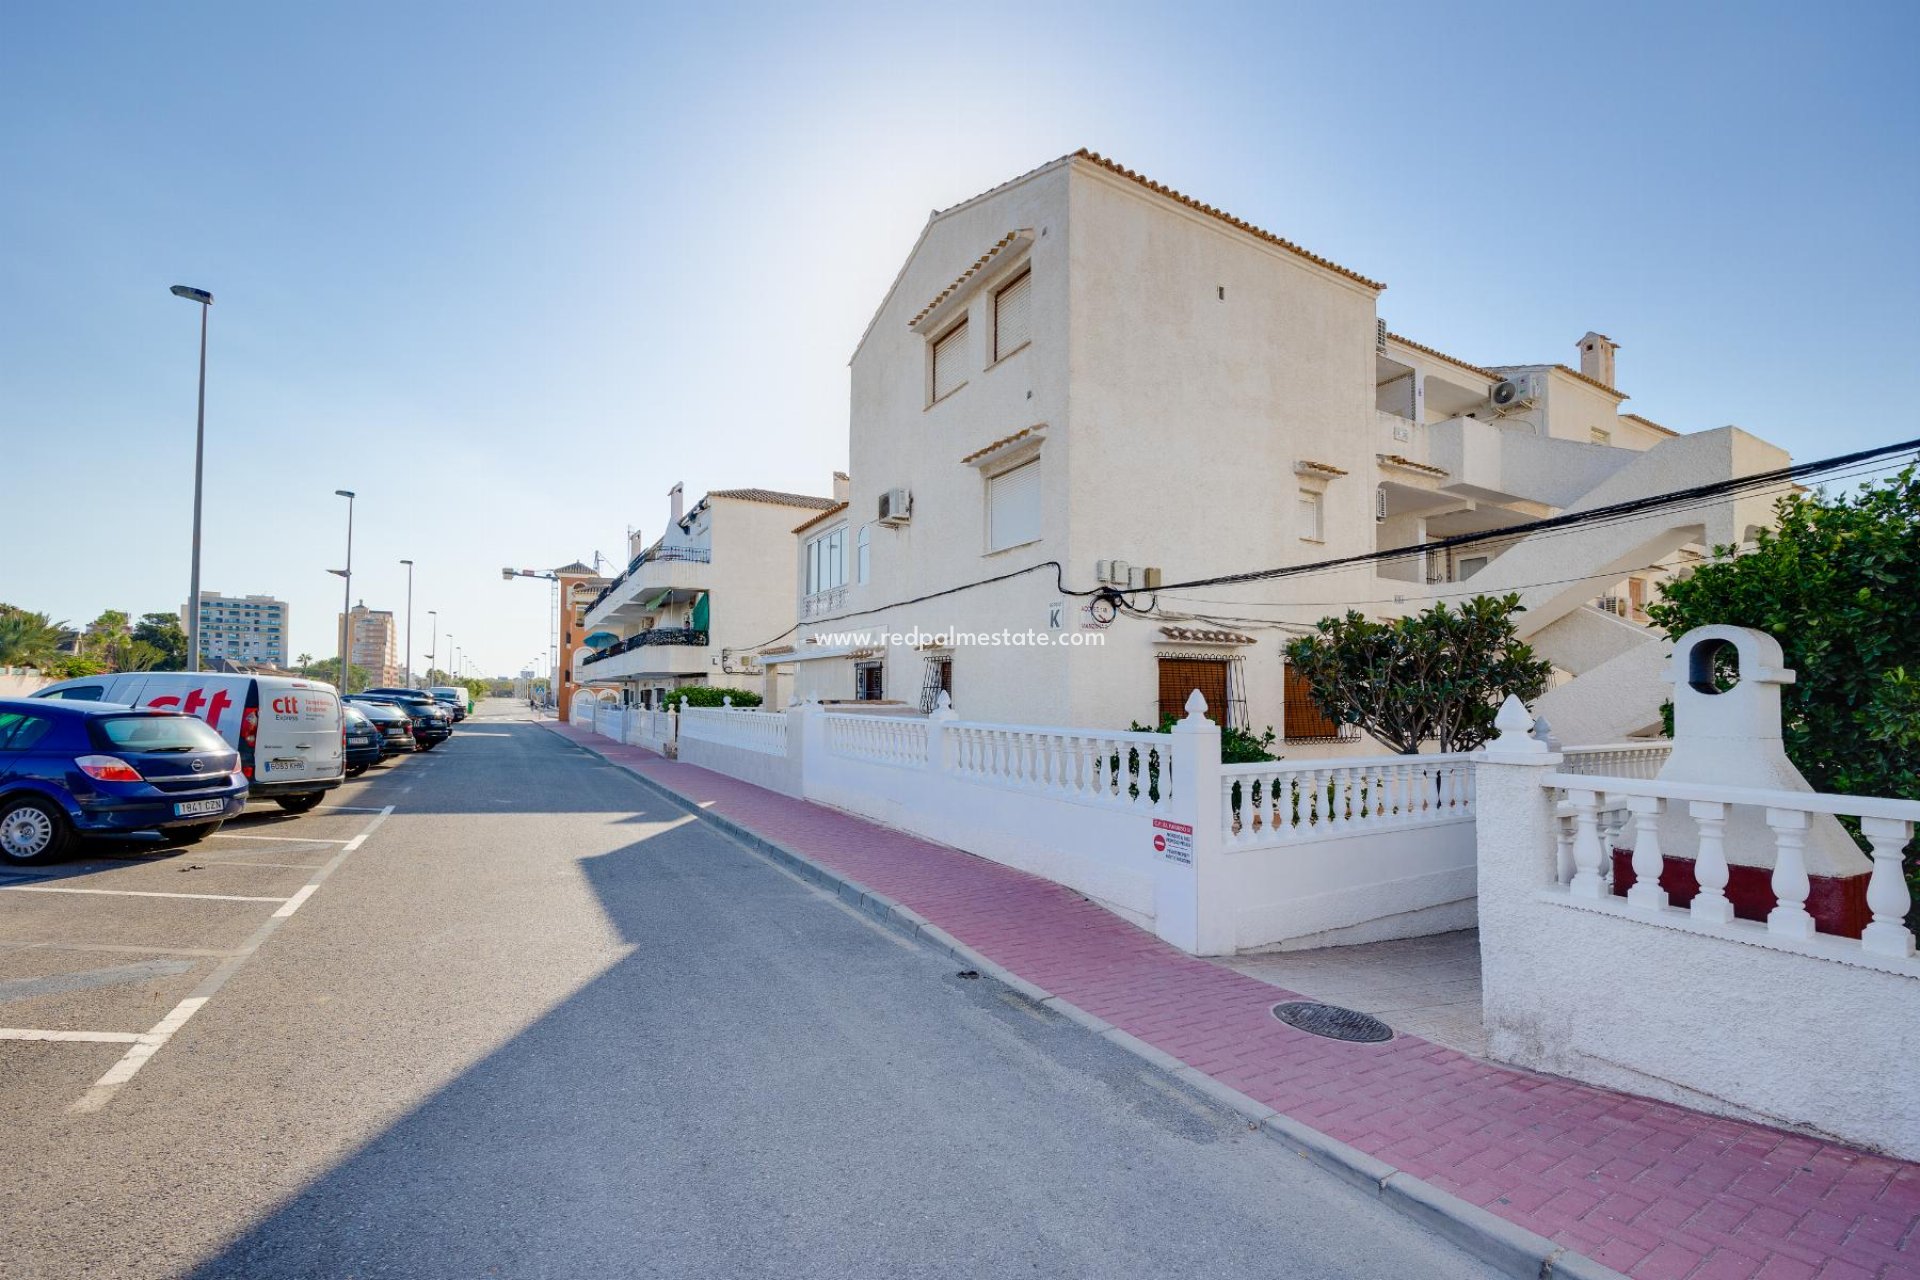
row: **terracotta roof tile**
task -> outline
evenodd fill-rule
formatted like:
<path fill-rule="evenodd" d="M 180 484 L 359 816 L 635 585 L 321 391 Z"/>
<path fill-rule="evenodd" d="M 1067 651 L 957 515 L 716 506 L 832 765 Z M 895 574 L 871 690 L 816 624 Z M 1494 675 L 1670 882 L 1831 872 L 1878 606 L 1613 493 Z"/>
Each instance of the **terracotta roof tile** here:
<path fill-rule="evenodd" d="M 1386 284 L 1372 280 L 1272 233 L 1146 177 L 1088 149 L 1082 148 L 1071 157 L 1087 161 L 1188 207 L 1225 223 L 1376 291 L 1386 289 Z"/>
<path fill-rule="evenodd" d="M 710 498 L 724 498 L 780 505 L 819 509 L 835 506 L 835 499 L 756 488 L 744 488 L 725 490 L 711 490 L 706 496 Z"/>
<path fill-rule="evenodd" d="M 1681 433 L 1637 414 L 1622 414 L 1621 416 L 1647 427 L 1670 436 L 1677 436 Z"/>
<path fill-rule="evenodd" d="M 1559 371 L 1621 400 L 1629 398 L 1627 394 L 1562 363 L 1553 363 L 1544 365 L 1521 365 L 1493 366 L 1496 376 L 1504 377 L 1507 371 L 1546 368 Z"/>
<path fill-rule="evenodd" d="M 1253 637 L 1223 629 L 1193 628 L 1174 626 L 1160 627 L 1161 634 L 1169 640 L 1178 642 L 1230 644 L 1252 644 L 1257 642 Z"/>
<path fill-rule="evenodd" d="M 1029 426 L 1007 436 L 1000 438 L 960 459 L 961 464 L 969 464 L 1011 444 L 1040 432 L 1043 428 L 1036 426 Z"/>
<path fill-rule="evenodd" d="M 1380 463 L 1444 478 L 1450 474 L 1445 469 L 1417 462 L 1396 454 L 1380 454 L 1376 457 Z"/>
<path fill-rule="evenodd" d="M 1009 232 L 998 240 L 982 255 L 920 310 L 908 323 L 908 328 L 913 329 L 942 304 L 961 290 L 969 280 L 1020 239 L 1023 232 L 1017 230 Z"/>
<path fill-rule="evenodd" d="M 1501 376 L 1493 370 L 1479 366 L 1452 356 L 1399 334 L 1389 331 L 1386 335 L 1389 340 L 1394 341 L 1427 355 L 1440 359 L 1480 376 L 1495 381 L 1501 380 Z"/>
<path fill-rule="evenodd" d="M 830 518 L 847 510 L 850 503 L 842 502 L 831 506 L 817 515 L 807 520 L 794 528 L 792 532 L 796 534 L 824 522 Z"/>
<path fill-rule="evenodd" d="M 1346 470 L 1327 463 L 1303 459 L 1296 462 L 1295 469 L 1296 473 L 1306 472 L 1331 477 L 1337 477 L 1349 474 Z"/>

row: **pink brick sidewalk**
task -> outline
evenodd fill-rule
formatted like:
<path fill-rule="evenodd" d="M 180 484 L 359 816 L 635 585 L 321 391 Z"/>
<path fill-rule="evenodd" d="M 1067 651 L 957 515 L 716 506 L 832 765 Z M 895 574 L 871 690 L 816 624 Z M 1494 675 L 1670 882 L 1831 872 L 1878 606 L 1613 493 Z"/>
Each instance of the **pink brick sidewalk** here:
<path fill-rule="evenodd" d="M 1501 1216 L 1641 1280 L 1771 1280 L 1920 1277 L 1920 1167 L 1763 1127 L 1487 1063 L 1407 1035 L 1380 1045 L 1353 1045 L 1312 1036 L 1281 1025 L 1269 1011 L 1287 992 L 1172 948 L 1063 887 L 944 846 L 559 724 L 545 726 L 772 841 L 900 902 L 1015 973 L 1273 1108 Z M 1783 1052 L 1817 1053 L 1817 1046 L 1782 1046 Z"/>

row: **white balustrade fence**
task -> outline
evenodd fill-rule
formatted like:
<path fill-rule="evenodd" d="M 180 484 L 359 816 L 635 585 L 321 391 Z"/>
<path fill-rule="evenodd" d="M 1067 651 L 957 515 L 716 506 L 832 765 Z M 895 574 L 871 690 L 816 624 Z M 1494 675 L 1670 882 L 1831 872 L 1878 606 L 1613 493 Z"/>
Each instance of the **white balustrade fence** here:
<path fill-rule="evenodd" d="M 631 745 L 643 746 L 662 751 L 677 738 L 674 712 L 635 707 L 629 709 L 624 741 Z"/>
<path fill-rule="evenodd" d="M 1629 742 L 1598 746 L 1564 748 L 1560 772 L 1571 774 L 1587 774 L 1626 778 L 1653 779 L 1672 753 L 1672 741 Z"/>
<path fill-rule="evenodd" d="M 1903 853 L 1920 818 L 1920 802 L 1767 790 L 1553 772 L 1540 781 L 1555 798 L 1563 855 L 1558 878 L 1570 900 L 1602 901 L 1614 898 L 1607 873 L 1622 814 L 1632 814 L 1636 835 L 1631 858 L 1636 880 L 1625 896 L 1625 906 L 1675 927 L 1741 928 L 1777 940 L 1815 941 L 1814 920 L 1805 908 L 1811 886 L 1803 855 L 1811 814 L 1855 818 L 1873 853 L 1866 898 L 1872 918 L 1858 941 L 1819 934 L 1821 952 L 1841 959 L 1848 950 L 1905 960 L 1915 956 L 1915 938 L 1904 922 L 1913 905 L 1903 869 Z M 1726 890 L 1730 874 L 1724 834 L 1731 810 L 1741 805 L 1760 810 L 1775 842 L 1771 885 L 1776 901 L 1765 923 L 1736 921 Z M 1668 854 L 1692 858 L 1698 888 L 1687 910 L 1671 907 L 1659 881 Z M 1693 822 L 1697 838 L 1692 849 L 1662 849 L 1660 816 L 1671 808 L 1682 809 Z"/>
<path fill-rule="evenodd" d="M 784 713 L 747 709 L 728 708 L 686 708 L 679 713 L 679 734 L 681 739 L 699 741 L 777 756 L 787 755 L 787 719 Z"/>
<path fill-rule="evenodd" d="M 1166 812 L 1172 807 L 1172 735 L 1151 733 L 1078 731 L 954 721 L 944 727 L 945 754 L 940 766 L 957 776 L 978 784 L 1038 791 L 1075 801 L 1147 812 Z"/>
<path fill-rule="evenodd" d="M 1228 848 L 1250 848 L 1308 841 L 1345 834 L 1443 821 L 1472 821 L 1473 778 L 1469 755 L 1458 753 L 1339 761 L 1279 762 L 1227 765 L 1222 768 L 1222 839 Z"/>
<path fill-rule="evenodd" d="M 852 713 L 829 713 L 824 716 L 827 751 L 838 757 L 891 765 L 924 766 L 928 758 L 928 722 L 920 719 Z"/>

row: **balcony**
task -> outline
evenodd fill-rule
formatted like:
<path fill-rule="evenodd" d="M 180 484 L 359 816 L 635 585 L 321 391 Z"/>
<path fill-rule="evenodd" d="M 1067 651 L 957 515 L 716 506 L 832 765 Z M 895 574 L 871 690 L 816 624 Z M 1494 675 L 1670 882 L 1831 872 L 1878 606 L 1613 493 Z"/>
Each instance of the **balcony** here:
<path fill-rule="evenodd" d="M 633 678 L 658 678 L 707 674 L 712 664 L 707 651 L 710 641 L 709 630 L 684 627 L 667 627 L 642 631 L 586 656 L 580 661 L 578 676 L 583 682 Z"/>
<path fill-rule="evenodd" d="M 588 630 L 635 624 L 659 599 L 663 592 L 698 592 L 709 586 L 711 550 L 703 546 L 657 546 L 635 557 L 623 572 L 597 596 L 584 617 Z"/>

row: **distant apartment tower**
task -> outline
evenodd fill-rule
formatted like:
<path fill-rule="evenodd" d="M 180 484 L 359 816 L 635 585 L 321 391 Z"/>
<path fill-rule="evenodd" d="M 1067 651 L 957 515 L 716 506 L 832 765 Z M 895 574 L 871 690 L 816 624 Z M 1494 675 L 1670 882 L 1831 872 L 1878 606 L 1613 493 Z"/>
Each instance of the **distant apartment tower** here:
<path fill-rule="evenodd" d="M 289 629 L 288 606 L 283 600 L 261 595 L 234 597 L 203 591 L 199 598 L 199 642 L 202 661 L 221 658 L 236 662 L 269 664 L 278 667 L 286 666 Z M 189 624 L 187 608 L 181 610 L 183 629 Z"/>
<path fill-rule="evenodd" d="M 391 610 L 369 610 L 362 601 L 355 605 L 349 616 L 351 621 L 350 660 L 352 665 L 363 668 L 375 687 L 394 686 L 399 683 L 398 646 L 394 616 Z"/>

